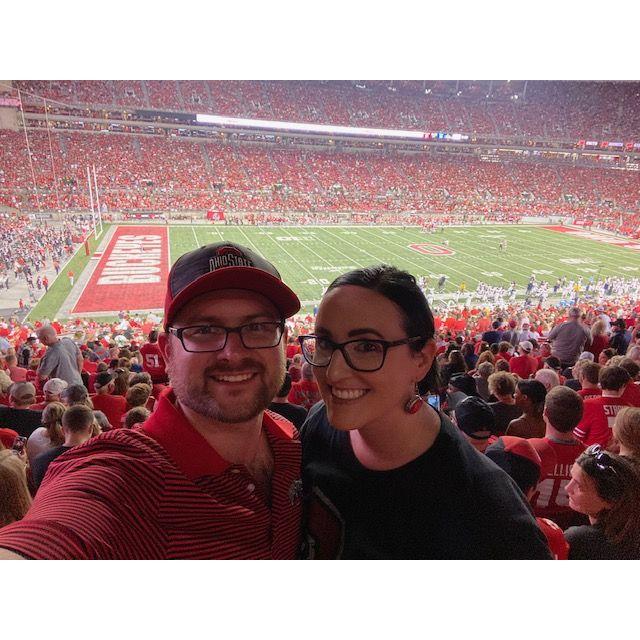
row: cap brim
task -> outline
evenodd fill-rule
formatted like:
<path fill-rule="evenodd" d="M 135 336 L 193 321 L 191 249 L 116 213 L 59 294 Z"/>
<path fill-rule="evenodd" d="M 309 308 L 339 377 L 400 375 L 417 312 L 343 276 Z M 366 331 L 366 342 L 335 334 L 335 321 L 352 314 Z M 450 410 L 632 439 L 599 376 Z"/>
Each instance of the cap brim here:
<path fill-rule="evenodd" d="M 265 271 L 251 267 L 237 266 L 224 268 L 205 274 L 183 289 L 171 302 L 165 309 L 164 326 L 167 327 L 179 309 L 192 299 L 198 296 L 209 292 L 228 289 L 239 289 L 261 294 L 273 303 L 280 313 L 282 318 L 289 318 L 300 310 L 300 301 L 296 294 L 285 284 L 279 279 Z"/>

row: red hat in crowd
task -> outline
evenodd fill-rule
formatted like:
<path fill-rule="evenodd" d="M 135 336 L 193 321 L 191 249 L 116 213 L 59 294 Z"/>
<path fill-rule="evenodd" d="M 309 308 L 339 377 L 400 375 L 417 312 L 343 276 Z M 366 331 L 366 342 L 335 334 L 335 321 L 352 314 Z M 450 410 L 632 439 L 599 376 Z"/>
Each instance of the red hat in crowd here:
<path fill-rule="evenodd" d="M 269 262 L 248 248 L 229 242 L 221 242 L 208 245 L 185 254 L 176 261 L 169 274 L 165 303 L 164 328 L 168 327 L 179 309 L 195 297 L 212 291 L 228 289 L 241 289 L 262 294 L 274 304 L 283 318 L 288 318 L 300 310 L 300 301 L 295 293 L 285 284 L 276 268 Z"/>

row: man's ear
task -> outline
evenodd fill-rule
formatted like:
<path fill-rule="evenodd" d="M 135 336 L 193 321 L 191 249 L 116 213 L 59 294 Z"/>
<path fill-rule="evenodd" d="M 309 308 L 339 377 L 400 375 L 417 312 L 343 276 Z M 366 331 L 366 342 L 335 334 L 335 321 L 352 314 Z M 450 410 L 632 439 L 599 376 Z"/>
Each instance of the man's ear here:
<path fill-rule="evenodd" d="M 166 361 L 170 353 L 169 344 L 169 335 L 165 332 L 160 332 L 158 336 L 158 346 L 163 357 Z"/>

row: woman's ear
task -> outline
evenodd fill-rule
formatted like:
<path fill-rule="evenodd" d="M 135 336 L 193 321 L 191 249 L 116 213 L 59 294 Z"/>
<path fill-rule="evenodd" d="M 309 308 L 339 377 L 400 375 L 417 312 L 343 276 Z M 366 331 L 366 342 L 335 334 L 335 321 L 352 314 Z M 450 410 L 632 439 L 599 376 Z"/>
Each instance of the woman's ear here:
<path fill-rule="evenodd" d="M 434 362 L 437 349 L 435 339 L 431 338 L 425 342 L 425 344 L 420 351 L 414 352 L 414 358 L 417 369 L 417 382 L 423 379 L 430 370 Z"/>

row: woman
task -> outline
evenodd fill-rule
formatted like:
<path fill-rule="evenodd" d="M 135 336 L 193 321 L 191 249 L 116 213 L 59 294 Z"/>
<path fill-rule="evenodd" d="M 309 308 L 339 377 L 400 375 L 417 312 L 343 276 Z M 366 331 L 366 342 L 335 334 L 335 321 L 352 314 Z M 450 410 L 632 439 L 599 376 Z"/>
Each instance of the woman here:
<path fill-rule="evenodd" d="M 474 370 L 476 366 L 478 360 L 478 356 L 474 352 L 474 346 L 468 342 L 463 344 L 461 348 L 461 352 L 465 362 L 468 371 Z"/>
<path fill-rule="evenodd" d="M 308 556 L 323 558 L 550 558 L 548 548 L 525 502 L 510 479 L 476 451 L 447 419 L 429 406 L 419 395 L 438 389 L 433 315 L 413 276 L 390 266 L 383 265 L 345 273 L 330 285 L 319 306 L 314 334 L 299 337 L 305 359 L 313 366 L 324 402 L 314 406 L 302 428 L 304 481 L 307 512 Z"/>
<path fill-rule="evenodd" d="M 598 363 L 603 366 L 606 366 L 610 359 L 616 355 L 616 351 L 610 348 L 604 348 L 600 353 L 597 360 Z"/>
<path fill-rule="evenodd" d="M 569 559 L 640 559 L 640 476 L 637 464 L 629 458 L 605 452 L 599 445 L 591 445 L 576 461 L 571 470 L 571 480 L 566 488 L 569 499 L 569 505 L 573 510 L 589 516 L 590 525 L 571 527 L 565 531 L 565 537 L 570 546 Z"/>
<path fill-rule="evenodd" d="M 605 324 L 603 320 L 596 320 L 591 327 L 591 345 L 586 349 L 594 355 L 594 359 L 597 363 L 599 360 L 600 353 L 609 346 L 609 340 L 605 330 Z"/>
<path fill-rule="evenodd" d="M 28 489 L 26 477 L 26 467 L 24 461 L 10 450 L 3 448 L 0 452 L 0 528 L 22 519 L 27 512 L 31 504 L 31 497 Z"/>
<path fill-rule="evenodd" d="M 62 430 L 62 417 L 66 408 L 61 402 L 52 402 L 45 407 L 42 413 L 42 426 L 34 431 L 29 438 L 26 446 L 27 454 L 29 461 L 34 460 L 36 456 L 48 450 L 62 445 L 65 439 Z"/>
<path fill-rule="evenodd" d="M 443 389 L 445 389 L 453 375 L 467 373 L 467 366 L 460 350 L 452 350 L 449 354 L 446 364 L 442 368 L 440 376 Z"/>
<path fill-rule="evenodd" d="M 640 408 L 634 407 L 626 407 L 621 409 L 615 419 L 612 431 L 614 440 L 619 449 L 619 454 L 635 459 L 640 462 Z"/>

